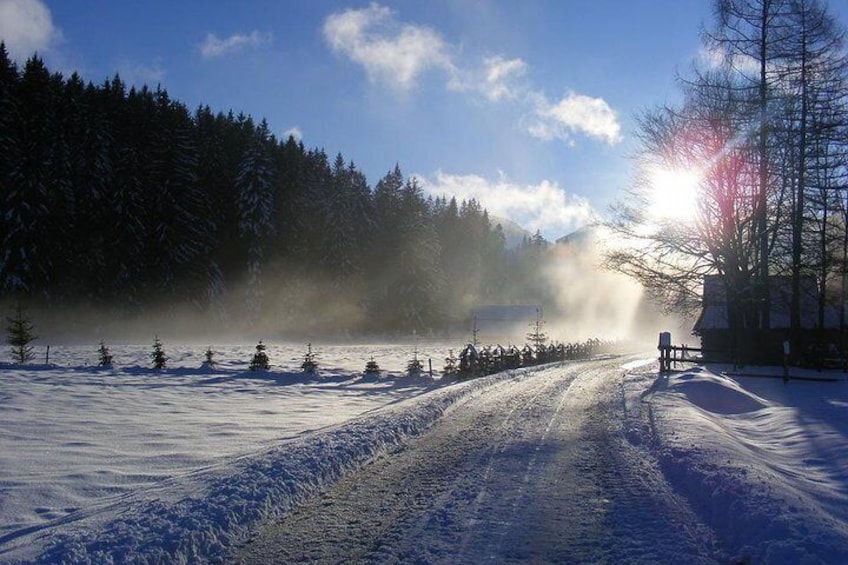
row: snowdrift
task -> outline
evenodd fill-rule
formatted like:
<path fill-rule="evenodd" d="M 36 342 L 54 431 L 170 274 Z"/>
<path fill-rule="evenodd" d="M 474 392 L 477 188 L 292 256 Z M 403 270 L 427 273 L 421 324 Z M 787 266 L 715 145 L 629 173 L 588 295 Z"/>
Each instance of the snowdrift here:
<path fill-rule="evenodd" d="M 841 373 L 837 382 L 815 382 L 792 380 L 784 384 L 781 378 L 764 378 L 775 369 L 752 369 L 746 377 L 723 374 L 720 366 L 709 370 L 699 367 L 666 377 L 625 375 L 625 385 L 630 386 L 633 410 L 637 410 L 637 392 L 641 386 L 643 406 L 647 406 L 648 437 L 644 438 L 654 449 L 665 477 L 726 544 L 735 563 L 848 563 L 848 384 Z M 657 378 L 646 391 L 644 385 L 651 378 Z"/>

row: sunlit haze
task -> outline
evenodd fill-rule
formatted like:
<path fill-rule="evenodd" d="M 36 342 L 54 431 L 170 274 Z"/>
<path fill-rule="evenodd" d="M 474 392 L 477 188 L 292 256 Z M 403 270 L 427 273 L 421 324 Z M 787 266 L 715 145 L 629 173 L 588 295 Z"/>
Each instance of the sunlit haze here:
<path fill-rule="evenodd" d="M 696 172 L 687 170 L 661 169 L 654 169 L 650 174 L 650 208 L 649 215 L 657 219 L 669 219 L 688 220 L 692 218 L 696 210 L 699 176 Z"/>

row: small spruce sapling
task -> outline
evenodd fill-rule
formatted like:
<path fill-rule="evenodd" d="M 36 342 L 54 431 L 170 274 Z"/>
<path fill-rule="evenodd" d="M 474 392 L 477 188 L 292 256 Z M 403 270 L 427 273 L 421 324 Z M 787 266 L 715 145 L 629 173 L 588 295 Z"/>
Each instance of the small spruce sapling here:
<path fill-rule="evenodd" d="M 28 345 L 38 337 L 34 333 L 34 327 L 31 321 L 26 314 L 24 307 L 18 303 L 12 316 L 7 318 L 7 344 L 11 346 L 13 359 L 20 364 L 25 364 L 34 358 L 33 346 Z"/>
<path fill-rule="evenodd" d="M 382 371 L 377 363 L 372 356 L 366 364 L 364 373 L 367 375 L 378 375 Z"/>
<path fill-rule="evenodd" d="M 113 357 L 108 347 L 107 347 L 102 340 L 99 345 L 98 354 L 99 357 L 98 366 L 102 368 L 113 368 Z"/>
<path fill-rule="evenodd" d="M 445 364 L 443 370 L 443 376 L 449 376 L 457 374 L 457 363 L 458 359 L 454 355 L 453 350 L 449 350 L 449 355 L 445 359 Z"/>
<path fill-rule="evenodd" d="M 542 317 L 541 309 L 537 307 L 536 312 L 537 316 L 535 321 L 530 324 L 531 331 L 526 336 L 528 343 L 533 346 L 536 351 L 544 350 L 548 337 L 544 332 L 543 329 L 545 323 Z"/>
<path fill-rule="evenodd" d="M 162 344 L 157 335 L 154 340 L 153 348 L 153 352 L 151 354 L 151 358 L 153 362 L 153 367 L 157 370 L 163 370 L 166 366 L 167 358 L 164 353 Z"/>
<path fill-rule="evenodd" d="M 304 360 L 301 366 L 303 372 L 308 373 L 316 373 L 318 366 L 316 356 L 313 352 L 311 342 L 308 345 L 308 350 L 304 358 Z"/>
<path fill-rule="evenodd" d="M 210 345 L 206 350 L 204 354 L 205 359 L 203 365 L 203 366 L 210 369 L 214 369 L 216 365 L 214 358 L 215 353 Z"/>
<path fill-rule="evenodd" d="M 413 359 L 408 362 L 407 367 L 407 374 L 410 376 L 417 376 L 421 374 L 423 370 L 423 367 L 421 362 L 417 356 L 418 351 L 416 346 L 414 353 Z"/>
<path fill-rule="evenodd" d="M 265 351 L 266 347 L 261 340 L 256 346 L 256 350 L 250 363 L 249 368 L 252 371 L 266 371 L 270 369 L 269 359 Z"/>

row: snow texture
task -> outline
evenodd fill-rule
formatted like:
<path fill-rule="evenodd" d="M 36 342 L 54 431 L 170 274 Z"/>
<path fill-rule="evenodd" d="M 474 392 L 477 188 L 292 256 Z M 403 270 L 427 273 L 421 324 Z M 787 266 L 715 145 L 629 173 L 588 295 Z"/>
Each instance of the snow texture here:
<path fill-rule="evenodd" d="M 116 369 L 96 369 L 96 347 L 51 349 L 52 365 L 0 366 L 0 563 L 173 563 L 224 562 L 257 533 L 380 456 L 392 461 L 396 449 L 462 413 L 476 397 L 502 400 L 528 382 L 544 383 L 568 369 L 569 379 L 558 392 L 564 400 L 576 394 L 588 406 L 605 391 L 618 390 L 617 408 L 584 416 L 589 441 L 601 442 L 599 452 L 617 471 L 604 474 L 592 459 L 597 478 L 582 486 L 595 493 L 589 498 L 573 495 L 579 513 L 608 501 L 642 500 L 640 495 L 618 496 L 619 489 L 643 483 L 650 494 L 678 505 L 660 504 L 658 512 L 689 533 L 675 547 L 684 547 L 705 530 L 710 555 L 745 563 L 848 563 L 848 385 L 842 373 L 829 374 L 835 382 L 783 381 L 775 369 L 747 369 L 745 375 L 732 375 L 729 367 L 697 367 L 660 377 L 648 355 L 628 365 L 608 361 L 583 374 L 567 363 L 531 371 L 509 372 L 461 383 L 403 376 L 402 368 L 412 356 L 413 347 L 369 346 L 318 348 L 319 373 L 308 377 L 297 370 L 305 348 L 268 345 L 272 370 L 257 374 L 246 370 L 253 346 L 216 348 L 217 370 L 201 367 L 205 346 L 171 348 L 169 370 L 150 371 L 145 347 L 112 347 Z M 539 502 L 561 485 L 544 473 L 547 450 L 509 452 L 510 461 L 526 468 Z M 619 508 L 630 530 L 642 531 L 644 547 L 633 549 L 632 561 L 639 562 L 639 551 L 672 541 L 634 502 L 631 509 Z M 546 400 L 537 410 L 526 400 L 528 414 L 547 410 L 569 428 L 558 403 Z M 418 346 L 420 358 L 440 359 L 448 345 Z M 373 356 L 384 369 L 381 377 L 362 375 L 366 360 Z M 524 392 L 527 399 L 543 398 L 541 384 Z M 489 457 L 484 476 L 500 472 Z"/>

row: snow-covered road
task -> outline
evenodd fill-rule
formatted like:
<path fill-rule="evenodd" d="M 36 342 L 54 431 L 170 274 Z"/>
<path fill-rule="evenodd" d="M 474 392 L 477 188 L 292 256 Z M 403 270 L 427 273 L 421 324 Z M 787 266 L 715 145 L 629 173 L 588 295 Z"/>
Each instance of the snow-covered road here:
<path fill-rule="evenodd" d="M 621 387 L 621 359 L 551 366 L 482 388 L 454 405 L 429 431 L 342 479 L 322 495 L 258 532 L 237 554 L 238 563 L 454 563 L 509 562 L 678 563 L 715 562 L 721 554 L 711 532 L 670 489 L 649 450 L 627 439 L 622 429 L 626 409 Z M 627 414 L 631 425 L 642 416 Z"/>

